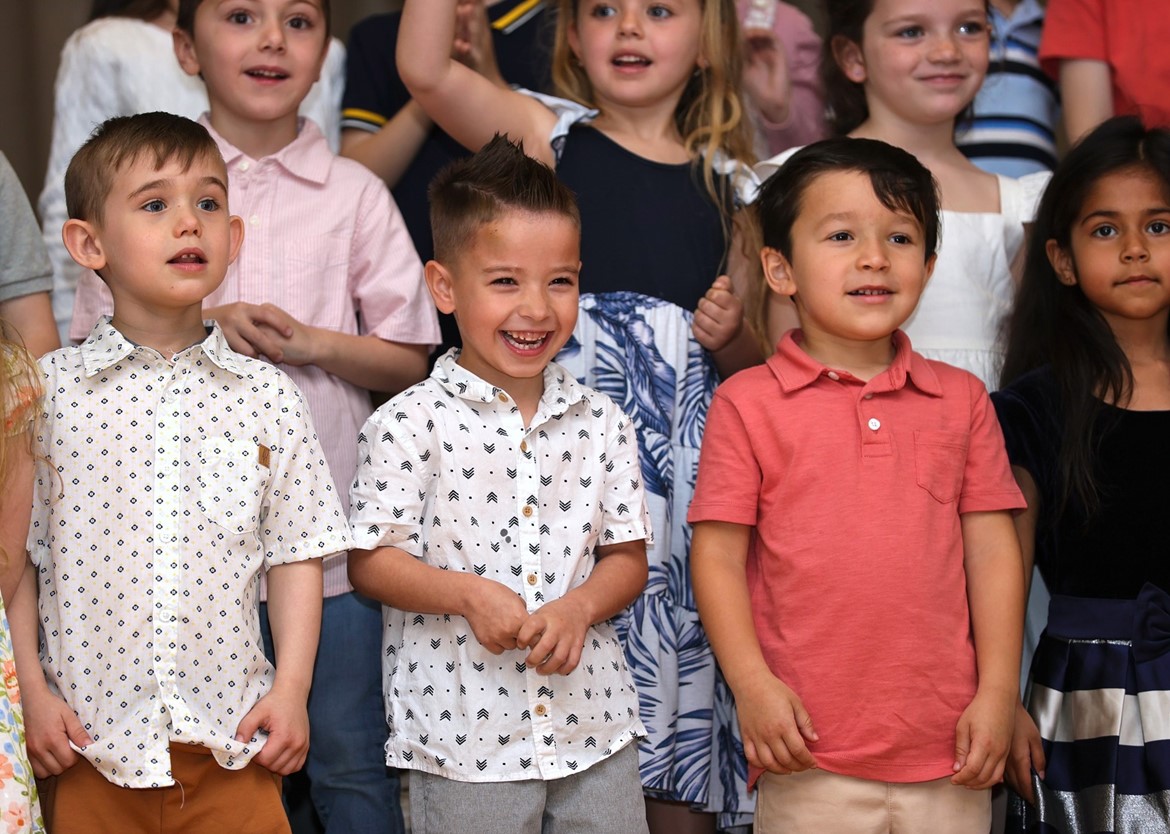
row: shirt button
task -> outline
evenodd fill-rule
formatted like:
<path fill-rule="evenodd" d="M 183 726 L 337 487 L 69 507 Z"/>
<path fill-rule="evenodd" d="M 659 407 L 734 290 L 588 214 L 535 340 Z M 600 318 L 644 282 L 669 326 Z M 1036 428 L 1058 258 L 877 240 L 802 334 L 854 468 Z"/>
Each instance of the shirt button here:
<path fill-rule="evenodd" d="M 256 215 L 252 215 L 249 220 L 251 227 L 258 227 L 260 223 L 260 218 Z"/>
<path fill-rule="evenodd" d="M 246 161 L 241 161 L 238 166 L 238 170 L 242 172 L 246 172 L 250 167 L 250 163 Z"/>
<path fill-rule="evenodd" d="M 532 573 L 527 576 L 527 581 L 529 585 L 536 585 L 538 580 L 537 574 Z"/>
<path fill-rule="evenodd" d="M 871 430 L 876 431 L 880 429 L 881 425 L 880 421 L 876 418 L 870 418 L 867 424 Z"/>
<path fill-rule="evenodd" d="M 840 379 L 839 375 L 833 371 L 829 371 L 826 375 L 832 380 L 837 381 Z"/>
<path fill-rule="evenodd" d="M 525 505 L 522 510 L 522 514 L 526 517 L 530 517 L 533 513 L 533 509 L 532 509 L 531 505 Z"/>
<path fill-rule="evenodd" d="M 521 441 L 520 445 L 519 449 L 520 447 L 521 452 L 526 453 L 528 449 L 528 447 L 526 443 L 526 441 Z"/>
<path fill-rule="evenodd" d="M 862 397 L 866 400 L 870 400 L 874 397 L 873 393 L 867 393 Z"/>
<path fill-rule="evenodd" d="M 535 708 L 535 713 L 539 716 L 545 716 L 547 713 L 547 707 L 543 704 L 538 704 Z"/>
<path fill-rule="evenodd" d="M 498 396 L 499 401 L 503 402 L 507 402 L 508 401 L 508 397 L 505 393 L 501 392 Z"/>

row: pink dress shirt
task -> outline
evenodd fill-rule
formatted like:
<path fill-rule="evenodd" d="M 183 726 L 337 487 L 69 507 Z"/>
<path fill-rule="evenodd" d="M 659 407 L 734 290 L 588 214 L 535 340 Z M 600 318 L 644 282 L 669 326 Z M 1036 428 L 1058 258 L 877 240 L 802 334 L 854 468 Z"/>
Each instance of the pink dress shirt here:
<path fill-rule="evenodd" d="M 400 213 L 381 180 L 358 163 L 333 155 L 320 129 L 310 120 L 303 120 L 297 139 L 278 152 L 256 161 L 217 134 L 204 117 L 200 120 L 216 141 L 228 167 L 230 212 L 244 218 L 245 241 L 223 284 L 205 300 L 205 309 L 233 302 L 273 303 L 303 323 L 351 334 L 368 334 L 396 343 L 434 345 L 440 340 L 436 311 L 423 282 L 422 266 Z M 348 514 L 348 491 L 357 466 L 357 434 L 373 410 L 368 392 L 315 366 L 280 366 L 304 393 L 338 492 Z M 94 273 L 86 273 L 79 284 L 70 336 L 84 339 L 100 316 L 113 311 L 109 290 Z M 344 556 L 325 562 L 325 597 L 350 592 Z"/>

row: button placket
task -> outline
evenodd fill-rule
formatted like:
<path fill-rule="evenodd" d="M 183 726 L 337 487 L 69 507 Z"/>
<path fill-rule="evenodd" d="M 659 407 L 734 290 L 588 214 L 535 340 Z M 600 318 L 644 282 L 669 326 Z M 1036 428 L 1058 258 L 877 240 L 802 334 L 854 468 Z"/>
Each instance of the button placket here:
<path fill-rule="evenodd" d="M 163 364 L 170 372 L 169 378 L 160 374 L 155 443 L 155 491 L 153 506 L 155 517 L 155 577 L 154 590 L 155 612 L 155 678 L 161 694 L 163 712 L 171 714 L 171 724 L 175 725 L 183 712 L 181 696 L 177 690 L 177 655 L 179 640 L 179 595 L 178 520 L 182 508 L 176 497 L 181 491 L 182 429 L 182 369 L 179 363 L 173 365 Z M 164 725 L 160 734 L 164 741 L 170 734 Z"/>

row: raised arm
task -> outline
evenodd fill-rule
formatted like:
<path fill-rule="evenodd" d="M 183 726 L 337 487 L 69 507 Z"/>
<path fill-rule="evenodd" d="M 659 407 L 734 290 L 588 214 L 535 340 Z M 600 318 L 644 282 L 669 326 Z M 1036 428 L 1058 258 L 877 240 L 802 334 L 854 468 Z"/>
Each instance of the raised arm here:
<path fill-rule="evenodd" d="M 1075 91 L 1075 95 L 1066 94 L 1062 97 L 1063 121 L 1068 140 L 1071 144 L 1113 115 L 1111 69 L 1105 61 L 1088 59 L 1066 59 L 1060 62 L 1059 83 L 1062 91 Z"/>
<path fill-rule="evenodd" d="M 527 154 L 549 165 L 554 162 L 549 136 L 555 121 L 555 115 L 538 101 L 496 84 L 453 57 L 451 48 L 456 34 L 458 0 L 409 0 L 403 10 L 397 49 L 398 71 L 404 83 L 429 116 L 449 134 L 469 149 L 477 150 L 497 133 L 506 133 L 514 140 L 523 140 Z"/>

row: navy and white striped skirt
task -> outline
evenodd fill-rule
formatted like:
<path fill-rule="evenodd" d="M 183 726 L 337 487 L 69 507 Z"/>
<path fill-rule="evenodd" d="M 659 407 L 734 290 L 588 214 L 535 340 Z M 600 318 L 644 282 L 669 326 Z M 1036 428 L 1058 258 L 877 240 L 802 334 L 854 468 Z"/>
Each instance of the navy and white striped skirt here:
<path fill-rule="evenodd" d="M 1033 773 L 1035 807 L 1013 796 L 1008 829 L 1036 834 L 1158 834 L 1170 831 L 1170 594 L 1148 583 L 1136 600 L 1094 599 L 1054 596 L 1050 604 L 1049 622 L 1033 661 L 1027 704 L 1041 734 L 1047 762 L 1043 782 Z"/>

